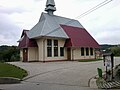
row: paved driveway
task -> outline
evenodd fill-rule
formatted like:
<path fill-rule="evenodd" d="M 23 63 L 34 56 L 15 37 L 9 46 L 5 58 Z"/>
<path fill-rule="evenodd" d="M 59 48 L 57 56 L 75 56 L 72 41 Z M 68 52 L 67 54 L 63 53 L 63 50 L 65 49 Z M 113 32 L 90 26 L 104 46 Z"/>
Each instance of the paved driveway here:
<path fill-rule="evenodd" d="M 64 62 L 54 62 L 42 63 L 38 62 L 28 63 L 16 62 L 12 62 L 12 64 L 19 66 L 27 70 L 29 74 L 24 80 L 21 84 L 11 85 L 0 85 L 0 87 L 6 90 L 40 90 L 97 90 L 95 89 L 91 89 L 88 87 L 88 83 L 89 79 L 97 74 L 97 69 L 98 67 L 103 69 L 105 70 L 104 66 L 103 65 L 103 61 L 91 62 L 87 62 L 68 61 Z M 120 64 L 120 58 L 115 58 L 115 62 L 116 64 Z"/>

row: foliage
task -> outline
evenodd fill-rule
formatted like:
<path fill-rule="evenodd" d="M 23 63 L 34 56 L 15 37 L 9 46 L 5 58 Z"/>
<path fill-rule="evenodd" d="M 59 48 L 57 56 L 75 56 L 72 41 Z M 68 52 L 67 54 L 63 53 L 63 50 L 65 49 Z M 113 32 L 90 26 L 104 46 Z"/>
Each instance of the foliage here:
<path fill-rule="evenodd" d="M 116 56 L 120 56 L 120 47 L 114 47 L 110 48 L 111 52 Z"/>
<path fill-rule="evenodd" d="M 26 75 L 27 77 L 27 72 L 23 69 L 21 69 L 21 68 L 14 65 L 9 64 L 5 63 L 0 63 L 0 77 L 12 77 L 21 79 L 25 77 Z"/>
<path fill-rule="evenodd" d="M 100 45 L 101 47 L 101 51 L 105 50 L 104 53 L 108 53 L 111 52 L 116 56 L 120 56 L 120 45 L 110 45 L 104 44 L 106 45 Z"/>
<path fill-rule="evenodd" d="M 100 45 L 101 50 L 106 50 L 112 47 L 116 47 L 118 45 L 114 45 L 102 44 L 104 45 Z"/>
<path fill-rule="evenodd" d="M 12 61 L 16 61 L 20 60 L 19 51 L 19 49 L 17 49 L 17 46 L 0 46 L 0 61 L 11 62 Z"/>

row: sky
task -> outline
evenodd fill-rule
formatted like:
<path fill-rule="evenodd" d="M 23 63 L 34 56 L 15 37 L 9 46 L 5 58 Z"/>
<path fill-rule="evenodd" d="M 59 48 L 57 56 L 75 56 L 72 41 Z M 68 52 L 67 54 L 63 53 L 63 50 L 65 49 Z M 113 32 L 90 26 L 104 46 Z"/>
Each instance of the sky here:
<path fill-rule="evenodd" d="M 78 17 L 82 14 L 105 0 L 55 0 L 56 7 L 57 11 L 54 12 L 54 14 L 60 16 L 79 20 L 79 21 L 84 27 L 95 39 L 100 44 L 120 44 L 120 0 L 107 0 L 111 2 L 87 15 L 83 17 Z M 46 3 L 47 0 L 4 0 L 0 0 L 0 45 L 18 45 L 17 41 L 20 39 L 21 34 L 24 28 L 25 29 L 30 30 L 31 28 L 35 26 L 35 25 L 39 20 L 41 13 L 46 11 L 44 11 Z"/>

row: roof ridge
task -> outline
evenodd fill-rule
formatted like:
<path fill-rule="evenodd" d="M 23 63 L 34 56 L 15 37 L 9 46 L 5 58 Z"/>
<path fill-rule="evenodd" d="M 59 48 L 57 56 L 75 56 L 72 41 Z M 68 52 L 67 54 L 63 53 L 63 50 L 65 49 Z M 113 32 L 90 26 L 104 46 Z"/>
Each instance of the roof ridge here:
<path fill-rule="evenodd" d="M 43 27 L 45 26 L 45 22 L 47 21 L 45 17 L 44 23 L 42 27 L 42 29 L 40 35 L 41 35 L 43 31 Z"/>
<path fill-rule="evenodd" d="M 65 26 L 77 28 L 83 29 L 87 30 L 83 27 L 84 28 L 81 27 L 73 26 L 62 24 L 59 25 L 64 26 Z"/>

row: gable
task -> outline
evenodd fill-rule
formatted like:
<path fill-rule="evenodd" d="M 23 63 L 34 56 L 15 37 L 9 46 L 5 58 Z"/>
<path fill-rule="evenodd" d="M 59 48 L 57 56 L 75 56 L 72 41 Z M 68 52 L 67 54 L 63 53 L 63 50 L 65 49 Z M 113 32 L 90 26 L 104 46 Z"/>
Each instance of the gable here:
<path fill-rule="evenodd" d="M 65 48 L 66 47 L 86 47 L 99 48 L 99 45 L 96 41 L 86 30 L 82 28 L 69 26 L 65 25 L 61 25 L 61 26 L 69 37 L 70 38 L 66 40 Z"/>
<path fill-rule="evenodd" d="M 26 32 L 24 29 L 20 40 L 19 39 L 19 43 L 18 47 L 21 48 L 36 47 L 38 47 L 36 42 L 37 41 L 33 39 L 29 39 L 29 37 L 27 35 L 28 29 Z"/>

